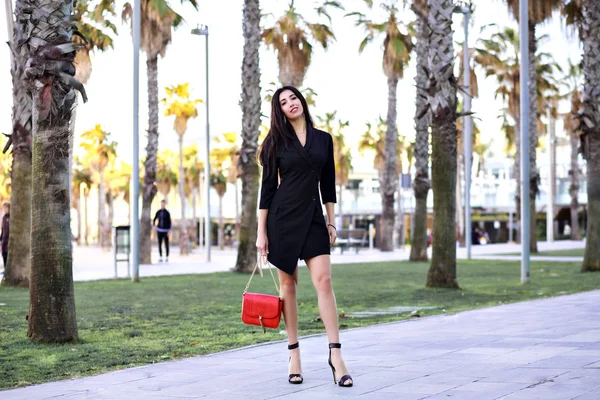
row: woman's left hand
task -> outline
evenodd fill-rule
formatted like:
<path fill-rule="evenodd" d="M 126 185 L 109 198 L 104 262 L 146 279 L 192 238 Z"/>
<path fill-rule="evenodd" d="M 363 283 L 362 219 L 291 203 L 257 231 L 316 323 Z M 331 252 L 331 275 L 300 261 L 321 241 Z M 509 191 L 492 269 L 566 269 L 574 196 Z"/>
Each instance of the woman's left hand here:
<path fill-rule="evenodd" d="M 327 226 L 330 240 L 330 246 L 332 247 L 334 245 L 337 238 L 336 230 L 333 226 L 329 225 Z"/>

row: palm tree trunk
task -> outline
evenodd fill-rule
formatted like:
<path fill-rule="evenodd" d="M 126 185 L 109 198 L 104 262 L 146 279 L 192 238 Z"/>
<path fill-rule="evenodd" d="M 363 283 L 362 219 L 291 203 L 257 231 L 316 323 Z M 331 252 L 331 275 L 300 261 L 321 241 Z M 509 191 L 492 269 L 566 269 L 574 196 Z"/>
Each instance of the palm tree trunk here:
<path fill-rule="evenodd" d="M 190 251 L 189 250 L 189 239 L 187 226 L 187 222 L 185 216 L 186 199 L 185 194 L 185 186 L 183 160 L 183 134 L 179 138 L 179 162 L 180 160 L 179 172 L 181 179 L 179 179 L 179 188 L 181 203 L 180 235 L 179 242 L 181 255 L 188 255 Z"/>
<path fill-rule="evenodd" d="M 342 229 L 343 229 L 343 206 L 342 208 L 343 202 L 342 194 L 343 190 L 343 185 L 340 184 L 339 187 L 338 209 L 338 214 L 340 219 L 340 223 L 339 228 Z"/>
<path fill-rule="evenodd" d="M 579 176 L 580 174 L 578 162 L 579 137 L 575 135 L 570 135 L 571 153 L 571 167 L 569 172 L 570 182 L 569 192 L 571 197 L 570 207 L 571 223 L 571 240 L 581 240 L 581 234 L 579 226 L 578 212 L 579 208 L 578 198 L 579 186 Z"/>
<path fill-rule="evenodd" d="M 89 218 L 88 214 L 89 206 L 89 189 L 85 189 L 87 190 L 84 192 L 85 204 L 85 218 L 84 222 L 85 232 L 84 236 L 85 238 L 85 245 L 89 247 Z"/>
<path fill-rule="evenodd" d="M 433 252 L 426 285 L 432 287 L 459 288 L 456 276 L 456 184 L 457 150 L 456 110 L 457 104 L 455 80 L 453 73 L 453 52 L 452 15 L 454 5 L 452 0 L 428 0 L 429 10 L 429 21 L 431 30 L 428 60 L 430 75 L 429 95 L 437 100 L 438 104 L 431 104 L 433 116 L 432 125 L 432 185 L 434 196 Z"/>
<path fill-rule="evenodd" d="M 396 119 L 397 115 L 396 108 L 397 100 L 396 95 L 398 82 L 398 78 L 394 77 L 388 77 L 388 101 L 387 126 L 385 142 L 385 165 L 383 173 L 383 185 L 381 189 L 382 205 L 381 233 L 380 248 L 381 251 L 394 251 L 394 245 L 393 239 L 394 233 L 395 212 L 394 207 L 394 196 L 397 190 L 398 183 L 397 164 L 397 156 L 398 134 L 396 126 Z"/>
<path fill-rule="evenodd" d="M 110 237 L 108 231 L 110 228 L 108 225 L 106 213 L 106 194 L 104 186 L 105 186 L 103 175 L 104 170 L 100 168 L 99 172 L 98 195 L 99 208 L 98 209 L 98 229 L 99 239 L 98 243 L 103 250 L 108 250 L 110 247 Z"/>
<path fill-rule="evenodd" d="M 221 250 L 225 249 L 224 248 L 224 230 L 223 209 L 223 196 L 219 196 L 219 217 L 218 238 L 218 245 Z"/>
<path fill-rule="evenodd" d="M 82 244 L 82 229 L 83 223 L 82 218 L 81 203 L 80 199 L 78 199 L 77 206 L 77 211 L 78 227 L 78 231 L 77 244 L 80 245 Z M 81 197 L 81 193 L 80 196 L 78 197 Z"/>
<path fill-rule="evenodd" d="M 28 337 L 35 341 L 45 343 L 76 342 L 78 337 L 75 308 L 72 263 L 72 248 L 70 224 L 69 155 L 71 112 L 74 102 L 73 90 L 58 79 L 51 79 L 46 69 L 43 76 L 27 78 L 47 83 L 42 87 L 37 86 L 33 95 L 32 213 L 31 236 L 32 247 L 31 252 L 30 304 L 28 319 Z M 24 6 L 48 14 L 45 18 L 30 19 L 30 14 L 18 14 L 19 22 L 31 25 L 30 49 L 32 57 L 37 56 L 38 62 L 55 62 L 43 59 L 45 50 L 35 49 L 33 39 L 37 39 L 42 43 L 52 42 L 56 45 L 71 42 L 73 30 L 71 19 L 74 4 L 70 1 L 60 2 L 49 0 L 23 0 Z M 54 103 L 49 115 L 44 119 L 44 99 L 50 93 Z M 75 53 L 63 55 L 64 62 L 72 63 Z"/>
<path fill-rule="evenodd" d="M 414 154 L 416 171 L 413 186 L 416 205 L 414 219 L 414 225 L 410 257 L 410 261 L 424 261 L 428 260 L 427 251 L 427 199 L 430 187 L 429 174 L 429 125 L 428 118 L 421 116 L 427 105 L 424 91 L 428 83 L 426 68 L 428 64 L 427 57 L 429 32 L 427 22 L 423 16 L 417 19 L 417 31 L 416 58 L 417 69 L 415 81 L 417 88 L 415 122 L 416 133 Z"/>
<path fill-rule="evenodd" d="M 192 247 L 193 249 L 197 248 L 198 237 L 197 226 L 197 201 L 198 193 L 197 189 L 193 189 L 192 192 L 192 208 L 193 216 L 192 243 Z M 194 182 L 190 182 L 190 186 L 192 186 Z"/>
<path fill-rule="evenodd" d="M 583 58 L 584 84 L 583 96 L 584 112 L 582 123 L 584 155 L 587 161 L 587 182 L 588 208 L 586 246 L 584 260 L 582 267 L 582 272 L 591 271 L 600 272 L 600 137 L 599 133 L 600 127 L 600 104 L 597 99 L 600 91 L 600 50 L 597 45 L 600 41 L 600 3 L 594 0 L 582 0 L 583 16 L 582 32 L 584 53 Z"/>
<path fill-rule="evenodd" d="M 520 139 L 521 125 L 520 120 L 518 117 L 515 121 L 515 133 L 514 142 L 516 147 L 513 174 L 514 172 L 514 178 L 516 181 L 515 204 L 515 219 L 517 222 L 517 226 L 520 226 L 521 214 L 521 191 L 520 160 L 520 156 L 521 152 L 520 147 L 521 137 Z M 521 237 L 521 233 L 520 228 L 517 230 L 517 234 L 515 238 L 515 243 L 520 243 Z"/>
<path fill-rule="evenodd" d="M 535 202 L 538 191 L 539 174 L 537 170 L 536 161 L 536 155 L 538 139 L 537 138 L 537 125 L 538 117 L 537 110 L 536 71 L 536 61 L 535 54 L 537 46 L 535 32 L 536 24 L 530 20 L 529 23 L 529 110 L 530 114 L 529 127 L 530 151 L 529 155 L 530 163 L 530 215 L 531 219 L 530 250 L 533 253 L 537 253 L 537 236 L 536 223 L 537 223 Z"/>
<path fill-rule="evenodd" d="M 259 172 L 256 160 L 261 111 L 259 56 L 260 36 L 260 15 L 259 0 L 244 0 L 243 19 L 244 49 L 243 48 L 241 105 L 242 111 L 242 144 L 240 152 L 242 191 L 242 211 L 240 223 L 238 251 L 235 270 L 239 272 L 251 272 L 256 262 L 256 248 L 257 218 L 256 213 L 258 198 Z"/>
<path fill-rule="evenodd" d="M 108 235 L 108 240 L 109 246 L 112 246 L 112 228 L 114 224 L 114 198 L 112 194 L 113 193 L 109 191 L 107 195 L 108 209 L 108 231 L 107 229 Z"/>
<path fill-rule="evenodd" d="M 456 183 L 456 211 L 457 231 L 455 235 L 456 241 L 460 235 L 460 243 L 463 247 L 465 243 L 465 228 L 463 205 L 463 196 L 461 184 L 462 180 L 462 173 L 464 165 L 464 158 L 459 154 L 457 154 L 457 160 Z M 461 148 L 460 146 L 457 148 Z"/>
<path fill-rule="evenodd" d="M 11 215 L 8 251 L 10 255 L 5 266 L 2 284 L 8 286 L 28 287 L 31 264 L 30 256 L 31 238 L 31 184 L 32 164 L 31 143 L 32 101 L 23 78 L 23 73 L 27 59 L 24 48 L 18 49 L 12 44 L 14 56 L 12 60 L 13 106 L 12 124 L 13 156 L 11 172 Z M 17 22 L 14 26 L 14 38 L 22 37 L 24 24 Z M 23 13 L 23 4 L 18 4 L 15 11 Z M 6 17 L 12 22 L 12 15 Z"/>
<path fill-rule="evenodd" d="M 140 223 L 140 263 L 145 264 L 151 264 L 151 233 L 152 229 L 151 218 L 151 210 L 152 202 L 158 190 L 155 185 L 157 162 L 158 140 L 159 136 L 158 127 L 159 123 L 158 88 L 158 73 L 157 56 L 147 58 L 148 96 L 149 115 L 148 142 L 146 149 L 146 159 L 144 165 L 144 176 L 142 198 L 142 207 Z M 133 277 L 136 282 L 140 277 Z M 132 199 L 132 201 L 137 201 L 137 199 Z"/>

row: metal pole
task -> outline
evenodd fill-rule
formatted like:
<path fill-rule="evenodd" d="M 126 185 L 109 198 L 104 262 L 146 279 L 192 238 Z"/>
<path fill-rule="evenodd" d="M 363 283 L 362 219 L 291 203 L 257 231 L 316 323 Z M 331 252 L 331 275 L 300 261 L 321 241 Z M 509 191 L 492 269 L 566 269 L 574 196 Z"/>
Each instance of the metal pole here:
<path fill-rule="evenodd" d="M 204 245 L 203 242 L 203 221 L 202 212 L 200 213 L 199 222 L 199 248 L 202 249 Z M 199 191 L 198 195 L 199 199 L 199 206 L 201 209 L 202 205 L 202 171 L 199 171 L 199 177 L 198 175 L 199 183 Z"/>
<path fill-rule="evenodd" d="M 548 127 L 548 163 L 549 161 L 548 170 L 548 182 L 546 224 L 547 242 L 554 242 L 554 200 L 555 196 L 554 189 L 555 176 L 553 167 L 555 162 L 554 159 L 554 133 L 552 127 L 552 122 L 551 107 L 548 107 L 547 111 Z"/>
<path fill-rule="evenodd" d="M 12 5 L 12 0 L 5 0 L 5 8 L 7 24 L 8 36 L 9 44 L 14 51 L 14 47 L 12 46 L 13 42 L 14 28 L 14 19 L 13 21 L 14 15 Z M 12 58 L 12 51 L 10 52 L 11 56 L 11 60 Z"/>
<path fill-rule="evenodd" d="M 132 209 L 131 218 L 131 235 L 132 267 L 133 272 L 132 279 L 135 282 L 139 281 L 139 203 L 139 71 L 141 12 L 141 0 L 135 0 L 134 4 L 133 21 L 133 40 L 134 44 L 133 83 L 133 154 L 132 177 L 132 188 L 131 205 Z"/>
<path fill-rule="evenodd" d="M 470 115 L 465 115 L 463 133 L 464 131 L 463 143 L 465 171 L 465 242 L 467 253 L 466 258 L 471 260 L 471 205 L 470 201 L 471 185 L 472 136 L 472 120 Z M 465 113 L 469 113 L 471 109 L 470 74 L 469 49 L 468 45 L 470 8 L 464 12 L 464 33 L 465 37 L 463 46 L 464 68 L 463 76 L 464 78 L 464 104 L 463 108 Z"/>
<path fill-rule="evenodd" d="M 211 229 L 210 206 L 210 134 L 209 111 L 209 47 L 208 26 L 205 26 L 205 32 L 206 44 L 205 48 L 206 52 L 205 56 L 206 60 L 206 139 L 206 149 L 205 176 L 206 182 L 205 186 L 206 192 L 206 205 L 205 203 L 206 217 L 205 221 L 206 227 L 206 261 L 211 262 Z"/>
<path fill-rule="evenodd" d="M 520 68 L 520 108 L 521 130 L 520 134 L 521 156 L 521 242 L 522 249 L 521 270 L 521 283 L 529 283 L 530 273 L 530 200 L 529 196 L 530 186 L 530 164 L 529 153 L 530 149 L 529 136 L 529 87 L 528 83 L 529 79 L 529 52 L 528 17 L 528 0 L 520 0 L 520 6 L 519 10 L 520 20 L 520 55 L 521 59 Z"/>

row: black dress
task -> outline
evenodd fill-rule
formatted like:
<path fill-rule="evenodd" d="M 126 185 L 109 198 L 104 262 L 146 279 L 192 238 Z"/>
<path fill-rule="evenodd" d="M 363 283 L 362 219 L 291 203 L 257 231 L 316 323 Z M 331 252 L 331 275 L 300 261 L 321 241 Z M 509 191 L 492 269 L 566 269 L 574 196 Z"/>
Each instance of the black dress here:
<path fill-rule="evenodd" d="M 333 142 L 330 134 L 312 127 L 307 127 L 307 136 L 304 148 L 296 136 L 286 144 L 278 147 L 275 165 L 271 165 L 263 159 L 262 185 L 260 203 L 260 209 L 269 209 L 267 218 L 268 258 L 269 262 L 281 270 L 291 275 L 295 270 L 299 259 L 309 259 L 316 256 L 330 253 L 329 236 L 321 204 L 319 200 L 319 188 L 323 203 L 336 203 L 335 170 Z M 278 186 L 278 175 L 280 179 Z"/>

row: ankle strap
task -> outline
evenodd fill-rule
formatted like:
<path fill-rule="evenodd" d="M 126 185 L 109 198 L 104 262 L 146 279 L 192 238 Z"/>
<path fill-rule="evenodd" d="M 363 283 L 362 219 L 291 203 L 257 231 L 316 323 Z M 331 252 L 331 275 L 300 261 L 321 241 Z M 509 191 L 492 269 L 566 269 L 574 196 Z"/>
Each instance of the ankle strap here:
<path fill-rule="evenodd" d="M 329 343 L 329 347 L 330 349 L 335 348 L 341 348 L 341 344 L 339 343 Z"/>
<path fill-rule="evenodd" d="M 299 347 L 299 343 L 298 342 L 294 343 L 296 344 L 288 345 L 288 350 L 292 350 L 297 348 Z"/>

